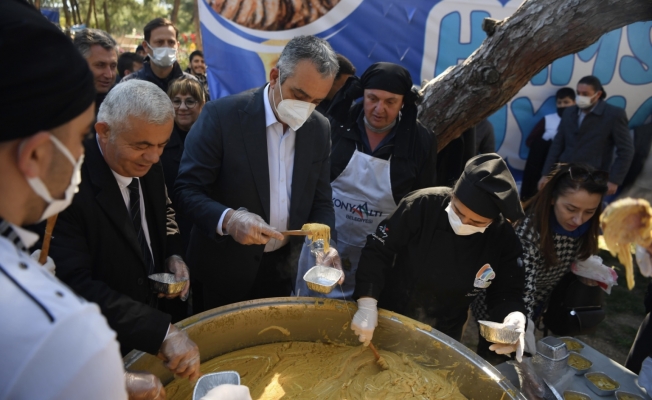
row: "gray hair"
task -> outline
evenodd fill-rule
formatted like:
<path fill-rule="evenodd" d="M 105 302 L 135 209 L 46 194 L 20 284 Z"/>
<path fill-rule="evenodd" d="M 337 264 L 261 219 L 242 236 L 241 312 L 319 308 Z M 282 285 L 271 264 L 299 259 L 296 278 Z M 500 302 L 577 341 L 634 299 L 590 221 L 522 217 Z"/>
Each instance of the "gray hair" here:
<path fill-rule="evenodd" d="M 174 119 L 175 113 L 172 103 L 167 94 L 154 84 L 147 81 L 133 79 L 120 83 L 111 89 L 99 108 L 97 122 L 105 122 L 110 128 L 110 140 L 114 141 L 117 134 L 129 128 L 129 117 L 133 117 L 146 120 L 149 124 L 162 125 Z"/>
<path fill-rule="evenodd" d="M 302 35 L 295 37 L 287 43 L 281 54 L 277 63 L 281 78 L 281 84 L 289 77 L 294 74 L 298 62 L 305 60 L 311 61 L 323 78 L 335 77 L 339 69 L 339 63 L 336 54 L 326 40 L 314 36 L 306 35 Z"/>
<path fill-rule="evenodd" d="M 86 28 L 76 33 L 74 39 L 73 44 L 84 58 L 88 58 L 92 45 L 98 45 L 107 50 L 112 50 L 116 49 L 117 45 L 116 41 L 105 31 L 98 29 L 90 29 Z"/>

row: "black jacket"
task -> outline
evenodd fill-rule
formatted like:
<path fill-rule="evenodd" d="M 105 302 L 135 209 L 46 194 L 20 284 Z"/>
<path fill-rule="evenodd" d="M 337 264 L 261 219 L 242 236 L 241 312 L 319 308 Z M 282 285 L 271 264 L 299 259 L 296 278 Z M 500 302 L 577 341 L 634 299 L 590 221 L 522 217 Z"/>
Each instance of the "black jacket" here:
<path fill-rule="evenodd" d="M 368 236 L 367 243 L 362 252 L 356 276 L 356 287 L 353 298 L 367 296 L 379 299 L 378 306 L 419 319 L 414 310 L 422 309 L 427 317 L 444 320 L 461 319 L 465 320 L 470 303 L 482 289 L 474 286 L 479 270 L 488 263 L 496 275 L 486 290 L 489 313 L 492 320 L 502 322 L 506 315 L 514 311 L 525 312 L 522 296 L 524 285 L 524 270 L 517 261 L 522 252 L 519 240 L 510 224 L 501 215 L 482 233 L 465 236 L 456 235 L 450 225 L 446 211 L 452 189 L 445 187 L 422 189 L 411 193 L 402 200 L 395 212 L 379 225 L 375 233 Z"/>
<path fill-rule="evenodd" d="M 162 79 L 155 75 L 151 67 L 150 62 L 145 62 L 140 70 L 125 77 L 121 80 L 121 83 L 133 79 L 144 80 L 155 84 L 165 92 L 167 92 L 170 82 L 184 75 L 194 76 L 190 74 L 183 72 L 177 62 L 174 63 L 171 73 L 166 78 Z"/>
<path fill-rule="evenodd" d="M 396 137 L 382 148 L 374 151 L 374 157 L 386 160 L 390 159 L 390 176 L 394 200 L 397 204 L 406 194 L 414 190 L 434 186 L 436 181 L 437 143 L 435 135 L 428 131 L 421 123 L 417 123 L 417 131 L 409 132 L 397 132 Z M 330 181 L 333 181 L 344 171 L 356 149 L 360 151 L 363 147 L 361 134 L 357 121 L 363 106 L 360 102 L 352 107 L 347 120 L 343 123 L 338 123 L 332 119 L 331 134 L 332 143 Z"/>
<path fill-rule="evenodd" d="M 609 181 L 617 185 L 621 185 L 631 164 L 634 153 L 634 148 L 629 132 L 627 116 L 624 109 L 609 104 L 601 100 L 596 104 L 591 112 L 585 116 L 581 126 L 578 126 L 578 106 L 567 107 L 563 114 L 557 133 L 550 148 L 543 170 L 543 174 L 547 175 L 555 163 L 586 163 L 597 169 L 609 172 Z M 614 146 L 616 150 L 616 159 L 612 161 Z"/>
<path fill-rule="evenodd" d="M 146 266 L 133 224 L 116 180 L 100 151 L 96 139 L 92 138 L 84 142 L 86 155 L 82 170 L 82 181 L 70 207 L 60 213 L 53 233 L 50 254 L 55 263 L 58 277 L 84 298 L 99 305 L 111 328 L 116 331 L 123 354 L 135 348 L 156 355 L 165 337 L 172 318 L 169 314 L 149 305 L 157 302 L 150 286 Z M 144 198 L 153 257 L 157 270 L 162 271 L 165 258 L 181 252 L 179 235 L 174 218 L 174 210 L 168 205 L 161 165 L 156 163 L 146 175 L 140 179 Z M 171 311 L 186 306 L 178 300 L 162 300 L 157 301 L 159 308 Z"/>
<path fill-rule="evenodd" d="M 247 297 L 256 277 L 264 249 L 264 245 L 241 245 L 228 236 L 221 236 L 215 232 L 222 213 L 228 208 L 237 209 L 242 207 L 260 216 L 269 224 L 270 206 L 270 187 L 264 102 L 265 86 L 253 91 L 249 91 L 208 102 L 188 134 L 175 186 L 175 203 L 194 224 L 188 251 L 188 262 L 196 279 L 220 293 L 226 304 L 240 301 Z M 328 121 L 318 113 L 313 113 L 296 133 L 295 152 L 288 229 L 300 229 L 304 223 L 313 222 L 329 225 L 335 240 L 332 194 L 329 178 L 330 130 Z M 291 242 L 297 249 L 303 242 L 303 238 Z M 210 308 L 224 304 L 203 304 Z M 296 275 L 296 261 L 293 267 Z"/>
<path fill-rule="evenodd" d="M 652 142 L 652 124 L 645 124 L 634 129 L 634 136 L 633 140 L 634 144 L 634 156 L 630 167 L 622 186 L 625 188 L 632 185 L 642 170 L 649 155 Z"/>

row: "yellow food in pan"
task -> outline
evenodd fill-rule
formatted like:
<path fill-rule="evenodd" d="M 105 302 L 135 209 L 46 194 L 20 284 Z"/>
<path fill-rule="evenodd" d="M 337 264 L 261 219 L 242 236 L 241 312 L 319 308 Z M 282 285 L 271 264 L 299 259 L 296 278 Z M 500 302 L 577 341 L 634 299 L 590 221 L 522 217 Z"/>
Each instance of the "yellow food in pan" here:
<path fill-rule="evenodd" d="M 327 225 L 316 223 L 309 223 L 303 225 L 301 231 L 310 231 L 312 235 L 308 235 L 308 239 L 314 242 L 322 238 L 324 245 L 324 251 L 328 252 L 329 248 L 330 238 L 330 227 Z"/>
<path fill-rule="evenodd" d="M 595 386 L 602 390 L 614 390 L 619 387 L 619 385 L 613 381 L 603 376 L 596 375 L 592 375 L 587 377 Z"/>
<path fill-rule="evenodd" d="M 576 369 L 580 370 L 584 370 L 590 368 L 592 365 L 592 363 L 584 358 L 575 354 L 571 354 L 569 357 L 568 361 L 568 365 Z"/>
<path fill-rule="evenodd" d="M 566 344 L 567 349 L 570 351 L 577 351 L 582 349 L 583 347 L 580 343 L 571 339 L 563 339 L 559 338 Z"/>
<path fill-rule="evenodd" d="M 588 397 L 575 393 L 565 393 L 564 396 L 564 400 L 586 400 L 587 398 Z"/>

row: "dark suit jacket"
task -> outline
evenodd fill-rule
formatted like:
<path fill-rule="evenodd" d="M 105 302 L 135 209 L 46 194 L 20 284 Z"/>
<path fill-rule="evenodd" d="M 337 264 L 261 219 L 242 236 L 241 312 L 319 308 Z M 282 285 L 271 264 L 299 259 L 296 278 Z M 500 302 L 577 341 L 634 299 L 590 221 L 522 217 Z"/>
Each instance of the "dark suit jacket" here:
<path fill-rule="evenodd" d="M 635 151 L 632 162 L 623 184 L 623 188 L 630 186 L 634 183 L 637 177 L 640 173 L 649 155 L 652 142 L 652 124 L 647 124 L 634 128 L 634 137 L 633 139 Z"/>
<path fill-rule="evenodd" d="M 617 185 L 621 185 L 627 173 L 634 154 L 634 149 L 629 132 L 627 116 L 622 108 L 610 105 L 603 101 L 599 101 L 592 111 L 584 118 L 582 125 L 578 127 L 578 114 L 579 108 L 575 106 L 567 107 L 563 115 L 556 135 L 549 151 L 543 171 L 544 176 L 548 174 L 555 163 L 586 163 L 599 170 L 608 171 L 610 175 L 609 181 Z M 612 164 L 612 155 L 616 147 L 616 158 Z"/>
<path fill-rule="evenodd" d="M 84 298 L 99 305 L 111 328 L 116 331 L 123 354 L 135 348 L 156 355 L 167 332 L 171 319 L 170 315 L 149 305 L 156 305 L 156 296 L 150 288 L 147 269 L 132 221 L 115 178 L 100 152 L 96 139 L 92 138 L 84 143 L 86 154 L 82 170 L 82 182 L 71 206 L 59 215 L 53 234 L 50 255 L 55 262 L 58 277 Z M 165 258 L 173 254 L 180 254 L 180 241 L 172 208 L 168 207 L 161 164 L 156 164 L 140 179 L 144 198 L 152 251 L 156 268 L 162 271 Z M 161 300 L 158 307 L 170 309 L 183 304 L 178 300 Z"/>
<path fill-rule="evenodd" d="M 212 101 L 206 104 L 187 137 L 175 188 L 175 203 L 194 223 L 187 258 L 195 279 L 211 285 L 232 303 L 246 298 L 254 282 L 264 249 L 262 245 L 240 245 L 229 236 L 219 236 L 216 231 L 220 217 L 226 209 L 244 207 L 269 222 L 270 206 L 270 190 L 264 105 L 263 98 L 265 91 L 264 87 L 254 90 Z M 320 114 L 314 112 L 296 133 L 295 153 L 290 204 L 289 229 L 300 229 L 307 221 L 330 225 L 334 237 L 334 215 L 329 175 L 330 129 L 328 121 Z M 303 240 L 294 240 L 295 246 Z"/>

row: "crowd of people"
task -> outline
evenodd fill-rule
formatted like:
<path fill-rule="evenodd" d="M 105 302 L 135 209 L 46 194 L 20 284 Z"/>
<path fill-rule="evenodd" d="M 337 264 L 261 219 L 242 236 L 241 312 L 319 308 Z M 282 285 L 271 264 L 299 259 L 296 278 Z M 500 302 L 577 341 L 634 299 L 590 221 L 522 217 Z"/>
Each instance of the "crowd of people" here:
<path fill-rule="evenodd" d="M 25 55 L 29 69 L 17 74 L 4 63 L 0 175 L 0 293 L 1 342 L 10 347 L 0 359 L 0 398 L 105 399 L 164 399 L 166 390 L 153 374 L 124 371 L 121 358 L 133 349 L 159 356 L 172 374 L 195 381 L 200 375 L 200 349 L 175 322 L 209 309 L 246 300 L 294 295 L 345 298 L 359 304 L 350 327 L 366 346 L 372 341 L 380 307 L 415 318 L 460 341 L 470 308 L 477 319 L 494 321 L 521 333 L 516 345 L 492 344 L 481 338 L 477 353 L 494 364 L 506 360 L 506 354 L 535 353 L 533 332 L 545 312 L 552 293 L 576 261 L 598 253 L 599 219 L 606 197 L 619 191 L 652 198 L 651 125 L 629 132 L 625 111 L 605 102 L 606 93 L 597 77 L 582 77 L 576 89 L 562 88 L 556 94 L 557 112 L 544 117 L 526 141 L 531 148 L 520 191 L 505 161 L 495 152 L 492 126 L 486 119 L 437 154 L 437 137 L 417 119 L 420 96 L 406 68 L 386 61 L 372 64 L 358 78 L 355 66 L 320 37 L 298 35 L 287 43 L 264 86 L 211 101 L 203 52 L 194 51 L 184 72 L 177 61 L 178 31 L 171 21 L 158 17 L 144 26 L 144 41 L 135 52 L 118 54 L 117 42 L 105 31 L 85 28 L 71 41 L 23 0 L 8 0 L 0 3 L 0 52 Z M 321 264 L 343 270 L 342 290 L 323 295 L 310 291 L 301 277 L 313 265 L 307 239 L 282 234 L 314 222 L 331 227 L 332 247 L 318 258 Z M 156 294 L 148 277 L 164 271 L 187 283 L 176 295 Z M 206 399 L 248 399 L 247 387 L 225 385 Z M 29 253 L 40 238 L 51 239 L 46 271 Z M 56 221 L 52 234 L 44 234 L 44 220 Z M 582 277 L 584 286 L 597 283 Z"/>

